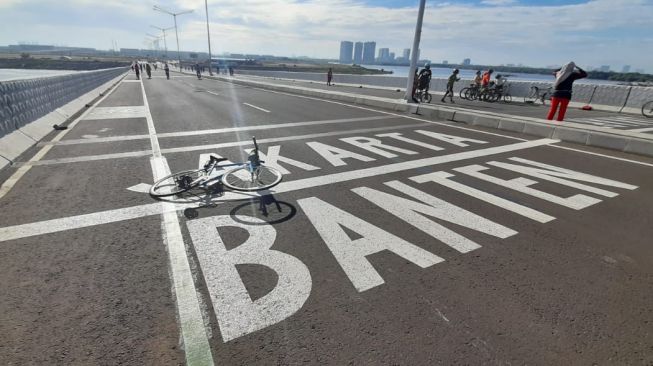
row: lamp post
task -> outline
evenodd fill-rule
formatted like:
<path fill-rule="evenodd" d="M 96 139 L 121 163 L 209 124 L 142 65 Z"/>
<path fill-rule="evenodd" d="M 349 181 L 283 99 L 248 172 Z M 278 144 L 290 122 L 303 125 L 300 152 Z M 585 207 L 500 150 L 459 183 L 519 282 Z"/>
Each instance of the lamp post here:
<path fill-rule="evenodd" d="M 412 101 L 412 93 L 414 80 L 414 76 L 417 65 L 417 60 L 422 27 L 423 18 L 425 6 L 425 0 L 420 0 L 419 10 L 418 15 L 414 38 L 409 72 L 406 90 L 405 99 L 408 101 Z"/>
<path fill-rule="evenodd" d="M 212 59 L 211 50 L 210 33 L 209 28 L 208 7 L 208 0 L 205 0 L 206 21 L 207 31 L 208 46 L 209 62 L 208 66 L 209 70 L 209 75 L 213 75 L 211 70 L 212 68 Z"/>
<path fill-rule="evenodd" d="M 178 31 L 176 17 L 179 15 L 181 15 L 193 12 L 193 10 L 188 10 L 180 12 L 174 13 L 162 8 L 157 5 L 154 5 L 153 8 L 154 10 L 162 12 L 173 16 L 174 20 L 176 37 L 178 62 L 178 66 L 181 72 L 181 57 L 178 36 Z"/>
<path fill-rule="evenodd" d="M 159 36 L 156 36 L 149 33 L 146 33 L 146 36 L 150 37 L 152 45 L 153 45 L 155 53 L 155 56 L 158 56 L 158 52 L 160 49 L 158 41 L 163 37 Z M 156 47 L 154 47 L 155 43 L 156 45 Z"/>
<path fill-rule="evenodd" d="M 167 59 L 167 51 L 168 53 L 167 47 L 166 34 L 165 32 L 174 28 L 175 27 L 162 28 L 157 26 L 151 25 L 151 27 L 158 29 L 162 32 L 163 36 L 164 44 L 165 55 Z"/>

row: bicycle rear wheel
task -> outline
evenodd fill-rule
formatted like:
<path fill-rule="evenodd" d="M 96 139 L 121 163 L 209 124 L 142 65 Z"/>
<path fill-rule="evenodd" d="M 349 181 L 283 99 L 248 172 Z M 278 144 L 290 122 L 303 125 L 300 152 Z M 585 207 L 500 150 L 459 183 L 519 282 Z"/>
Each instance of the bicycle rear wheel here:
<path fill-rule="evenodd" d="M 202 168 L 197 170 L 192 170 L 179 172 L 165 177 L 153 184 L 150 189 L 150 195 L 156 197 L 163 197 L 176 195 L 187 191 L 200 185 L 203 180 L 202 178 L 205 172 Z"/>
<path fill-rule="evenodd" d="M 646 102 L 642 107 L 642 113 L 645 117 L 649 118 L 653 118 L 653 101 L 648 101 L 650 102 Z"/>
<path fill-rule="evenodd" d="M 232 169 L 224 173 L 221 179 L 222 183 L 227 187 L 233 190 L 242 191 L 254 191 L 268 189 L 275 186 L 281 182 L 282 178 L 282 174 L 276 169 L 266 166 L 260 165 L 252 172 L 249 171 L 248 166 L 243 166 Z"/>
<path fill-rule="evenodd" d="M 503 100 L 505 103 L 509 103 L 512 102 L 512 96 L 508 93 L 507 93 L 503 95 Z"/>

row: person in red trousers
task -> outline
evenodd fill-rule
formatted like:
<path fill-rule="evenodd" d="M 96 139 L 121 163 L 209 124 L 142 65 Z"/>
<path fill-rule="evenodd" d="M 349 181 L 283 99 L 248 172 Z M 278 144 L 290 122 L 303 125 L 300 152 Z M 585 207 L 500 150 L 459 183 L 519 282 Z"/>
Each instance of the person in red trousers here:
<path fill-rule="evenodd" d="M 587 73 L 583 70 L 576 66 L 573 60 L 554 72 L 556 79 L 553 86 L 554 90 L 551 100 L 551 107 L 547 116 L 547 120 L 552 120 L 558 110 L 557 121 L 563 121 L 564 119 L 567 108 L 572 96 L 572 85 L 575 80 L 587 77 Z"/>

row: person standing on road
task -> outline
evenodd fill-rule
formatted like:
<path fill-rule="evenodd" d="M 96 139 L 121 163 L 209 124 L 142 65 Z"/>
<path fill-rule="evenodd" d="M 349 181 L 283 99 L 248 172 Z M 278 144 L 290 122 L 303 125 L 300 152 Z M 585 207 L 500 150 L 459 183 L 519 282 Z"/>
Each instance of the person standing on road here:
<path fill-rule="evenodd" d="M 166 77 L 169 81 L 170 78 L 169 75 L 170 71 L 169 70 L 169 66 L 167 62 L 165 63 L 164 64 L 164 71 L 166 75 Z"/>
<path fill-rule="evenodd" d="M 195 66 L 197 77 L 199 79 L 201 79 L 201 72 L 200 65 L 197 63 Z"/>
<path fill-rule="evenodd" d="M 151 79 L 151 67 L 149 63 L 146 63 L 145 67 L 147 75 L 148 75 L 148 79 Z"/>
<path fill-rule="evenodd" d="M 556 79 L 553 85 L 554 91 L 551 100 L 551 106 L 547 118 L 548 120 L 552 120 L 557 110 L 558 112 L 557 121 L 563 121 L 564 119 L 567 108 L 572 96 L 572 90 L 573 82 L 576 80 L 587 77 L 587 73 L 583 70 L 575 65 L 574 61 L 571 61 L 554 72 Z"/>
<path fill-rule="evenodd" d="M 445 99 L 448 95 L 451 103 L 454 103 L 453 98 L 454 93 L 453 90 L 454 84 L 455 82 L 461 80 L 458 76 L 459 72 L 459 69 L 454 69 L 451 76 L 448 79 L 448 81 L 446 87 L 446 91 L 444 95 L 440 101 L 445 102 Z"/>
<path fill-rule="evenodd" d="M 333 76 L 332 68 L 329 68 L 327 74 L 327 86 L 331 86 L 331 83 Z"/>

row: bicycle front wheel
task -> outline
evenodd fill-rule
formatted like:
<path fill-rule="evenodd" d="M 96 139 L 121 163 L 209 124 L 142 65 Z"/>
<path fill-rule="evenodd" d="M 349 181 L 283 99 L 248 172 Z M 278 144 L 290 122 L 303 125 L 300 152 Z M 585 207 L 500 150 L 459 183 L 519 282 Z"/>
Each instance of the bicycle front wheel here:
<path fill-rule="evenodd" d="M 512 96 L 508 93 L 507 93 L 503 95 L 503 100 L 505 103 L 509 103 L 512 102 Z"/>
<path fill-rule="evenodd" d="M 642 111 L 641 109 L 643 115 L 648 118 L 653 118 L 653 101 L 648 101 L 650 102 L 646 102 L 642 107 Z"/>
<path fill-rule="evenodd" d="M 464 87 L 466 88 L 461 89 L 459 93 L 460 98 L 463 99 L 467 99 L 467 94 L 470 88 L 468 87 Z"/>
<path fill-rule="evenodd" d="M 205 171 L 201 169 L 196 170 L 192 170 L 179 172 L 165 177 L 153 184 L 150 189 L 150 195 L 156 197 L 160 197 L 173 196 L 187 191 L 200 185 L 203 179 Z"/>
<path fill-rule="evenodd" d="M 282 178 L 282 174 L 276 169 L 266 166 L 260 165 L 253 171 L 251 173 L 247 166 L 243 166 L 232 169 L 224 173 L 221 180 L 224 185 L 232 190 L 243 191 L 254 191 L 268 189 L 275 186 L 281 182 Z"/>

